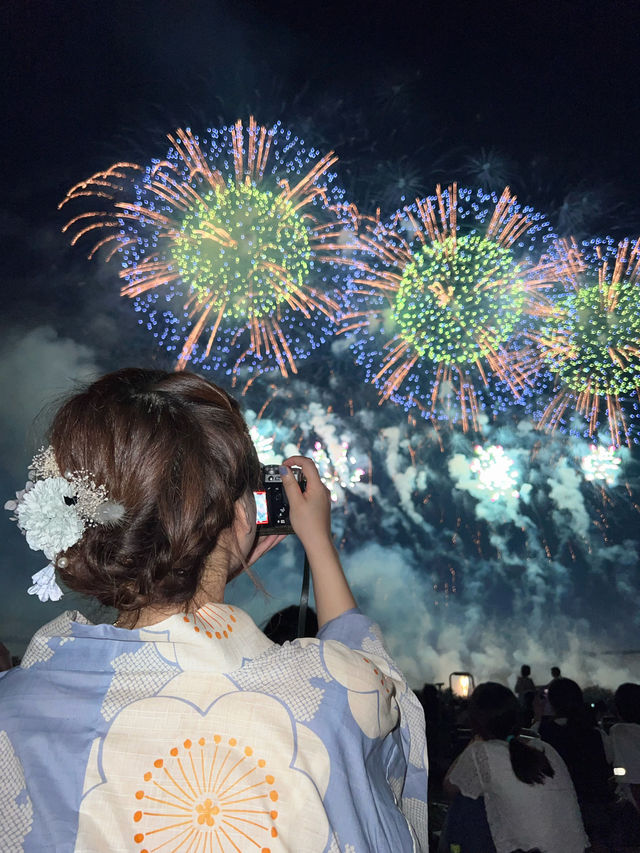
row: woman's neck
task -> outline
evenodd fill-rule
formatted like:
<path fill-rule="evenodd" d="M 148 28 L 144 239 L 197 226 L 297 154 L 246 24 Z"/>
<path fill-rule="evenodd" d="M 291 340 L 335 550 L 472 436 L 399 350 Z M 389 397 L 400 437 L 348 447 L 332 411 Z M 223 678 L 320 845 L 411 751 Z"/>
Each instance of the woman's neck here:
<path fill-rule="evenodd" d="M 191 601 L 177 604 L 157 604 L 144 607 L 137 611 L 121 611 L 114 623 L 115 626 L 132 630 L 151 626 L 159 623 L 173 615 L 184 613 L 191 613 L 208 603 L 223 603 L 226 584 L 230 571 L 229 560 L 220 561 L 220 555 L 213 552 L 207 559 L 199 587 L 196 593 Z"/>

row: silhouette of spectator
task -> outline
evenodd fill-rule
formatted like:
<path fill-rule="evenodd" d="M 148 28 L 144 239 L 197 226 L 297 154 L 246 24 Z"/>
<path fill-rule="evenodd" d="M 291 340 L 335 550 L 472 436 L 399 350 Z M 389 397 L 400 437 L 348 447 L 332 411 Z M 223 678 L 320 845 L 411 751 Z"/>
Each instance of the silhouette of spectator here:
<path fill-rule="evenodd" d="M 561 671 L 559 667 L 554 665 L 550 668 L 551 680 L 542 691 L 538 692 L 535 698 L 533 707 L 536 724 L 544 717 L 553 717 L 553 711 L 548 699 L 548 688 L 553 681 L 561 677 Z"/>
<path fill-rule="evenodd" d="M 290 642 L 296 639 L 298 635 L 299 606 L 291 605 L 273 614 L 262 630 L 272 641 L 281 645 L 288 641 Z M 318 622 L 316 613 L 312 608 L 307 608 L 303 637 L 315 637 L 318 631 Z"/>
<path fill-rule="evenodd" d="M 517 680 L 514 690 L 517 696 L 522 710 L 521 717 L 521 722 L 523 726 L 528 727 L 531 723 L 533 716 L 533 705 L 535 697 L 535 685 L 531 677 L 531 667 L 525 664 L 521 666 L 520 675 Z"/>
<path fill-rule="evenodd" d="M 509 853 L 518 849 L 530 851 L 534 848 L 550 853 L 583 853 L 588 841 L 582 823 L 573 785 L 565 764 L 553 748 L 536 739 L 525 740 L 519 737 L 519 704 L 513 693 L 503 685 L 488 682 L 477 686 L 469 701 L 469 711 L 474 738 L 452 765 L 445 780 L 445 790 L 455 798 L 444 834 L 448 845 L 459 843 L 462 851 Z M 482 837 L 481 813 L 477 808 L 474 812 L 469 801 L 477 801 L 483 798 L 492 844 Z"/>
<path fill-rule="evenodd" d="M 522 703 L 523 699 L 527 692 L 535 692 L 535 686 L 531 676 L 531 669 L 529 665 L 523 664 L 521 667 L 520 675 L 517 680 L 514 691 L 516 694 L 520 702 Z"/>
<path fill-rule="evenodd" d="M 611 775 L 601 735 L 585 705 L 581 688 L 574 680 L 560 677 L 551 682 L 548 689 L 548 697 L 554 717 L 541 719 L 539 731 L 540 737 L 555 748 L 566 764 L 574 784 L 585 827 L 593 845 L 606 845 L 611 829 L 613 794 L 609 780 Z"/>
<path fill-rule="evenodd" d="M 615 695 L 615 706 L 621 721 L 613 725 L 609 733 L 615 780 L 621 801 L 616 821 L 616 843 L 620 845 L 640 847 L 640 684 L 632 683 L 624 683 L 617 688 Z"/>
<path fill-rule="evenodd" d="M 441 786 L 446 771 L 451 760 L 449 749 L 452 737 L 452 725 L 444 711 L 442 697 L 435 684 L 425 683 L 420 691 L 416 691 L 416 695 L 424 710 L 426 727 L 429 768 L 429 790 L 431 798 L 438 798 L 441 792 Z"/>

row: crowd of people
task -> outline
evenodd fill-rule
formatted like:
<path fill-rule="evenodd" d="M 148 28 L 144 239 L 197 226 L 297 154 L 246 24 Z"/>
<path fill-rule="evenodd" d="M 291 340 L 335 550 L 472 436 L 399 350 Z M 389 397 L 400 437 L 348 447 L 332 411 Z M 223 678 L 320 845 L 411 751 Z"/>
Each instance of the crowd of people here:
<path fill-rule="evenodd" d="M 18 666 L 0 643 L 0 849 L 9 853 L 78 853 L 137 850 L 327 853 L 627 853 L 640 850 L 640 684 L 622 684 L 615 693 L 616 719 L 610 726 L 591 712 L 578 685 L 554 666 L 550 683 L 537 688 L 526 665 L 513 689 L 491 681 L 478 685 L 463 702 L 428 685 L 416 695 L 385 648 L 379 630 L 357 607 L 331 536 L 331 499 L 311 459 L 295 456 L 284 461 L 279 472 L 290 521 L 307 554 L 318 615 L 308 613 L 304 638 L 297 639 L 298 619 L 294 609 L 281 612 L 262 631 L 243 610 L 224 603 L 226 585 L 284 539 L 279 532 L 258 535 L 255 495 L 261 467 L 237 402 L 219 387 L 190 372 L 126 369 L 104 376 L 66 401 L 54 417 L 47 446 L 32 460 L 29 485 L 7 504 L 30 546 L 50 560 L 29 590 L 43 599 L 62 595 L 58 582 L 118 612 L 116 620 L 93 623 L 77 611 L 67 611 L 37 632 Z M 450 801 L 442 827 L 427 815 L 446 796 Z M 307 487 L 302 489 L 292 469 L 300 469 Z"/>
<path fill-rule="evenodd" d="M 529 667 L 524 664 L 513 690 L 492 681 L 477 685 L 468 701 L 440 698 L 439 733 L 430 731 L 429 716 L 433 716 L 437 695 L 427 684 L 419 695 L 426 708 L 432 799 L 448 798 L 450 804 L 436 849 L 442 853 L 511 853 L 515 851 L 562 853 L 630 853 L 640 851 L 640 684 L 623 683 L 613 696 L 613 707 L 586 703 L 580 686 L 553 666 L 549 683 L 536 687 Z"/>

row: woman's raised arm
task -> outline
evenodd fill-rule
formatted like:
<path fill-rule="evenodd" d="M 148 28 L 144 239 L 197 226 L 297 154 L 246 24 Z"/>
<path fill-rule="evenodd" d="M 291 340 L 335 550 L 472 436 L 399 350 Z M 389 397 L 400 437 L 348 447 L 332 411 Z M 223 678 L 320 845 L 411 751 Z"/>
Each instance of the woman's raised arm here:
<path fill-rule="evenodd" d="M 330 620 L 355 607 L 356 603 L 344 574 L 338 554 L 332 539 L 330 519 L 331 504 L 329 491 L 322 482 L 314 462 L 307 457 L 293 456 L 285 460 L 281 469 L 282 480 L 289 504 L 290 521 L 305 549 L 311 570 L 318 621 L 320 627 Z M 292 465 L 300 467 L 306 480 L 306 489 L 303 493 L 290 469 Z"/>

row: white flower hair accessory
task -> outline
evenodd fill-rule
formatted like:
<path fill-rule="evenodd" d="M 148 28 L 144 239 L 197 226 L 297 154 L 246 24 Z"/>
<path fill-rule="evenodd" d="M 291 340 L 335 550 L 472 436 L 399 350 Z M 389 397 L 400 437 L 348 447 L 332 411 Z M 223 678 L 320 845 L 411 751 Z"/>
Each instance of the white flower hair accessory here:
<path fill-rule="evenodd" d="M 93 474 L 84 470 L 60 474 L 53 449 L 50 445 L 40 450 L 33 459 L 29 469 L 29 481 L 23 490 L 16 493 L 16 499 L 5 502 L 5 509 L 15 513 L 12 517 L 26 537 L 27 543 L 32 550 L 42 550 L 50 562 L 45 568 L 32 576 L 33 585 L 28 589 L 28 593 L 37 595 L 41 601 L 59 600 L 63 594 L 55 579 L 55 567 L 65 568 L 68 563 L 67 558 L 58 556 L 81 539 L 86 528 L 102 524 L 116 524 L 124 518 L 125 510 L 123 505 L 109 499 L 105 485 L 96 485 Z"/>

